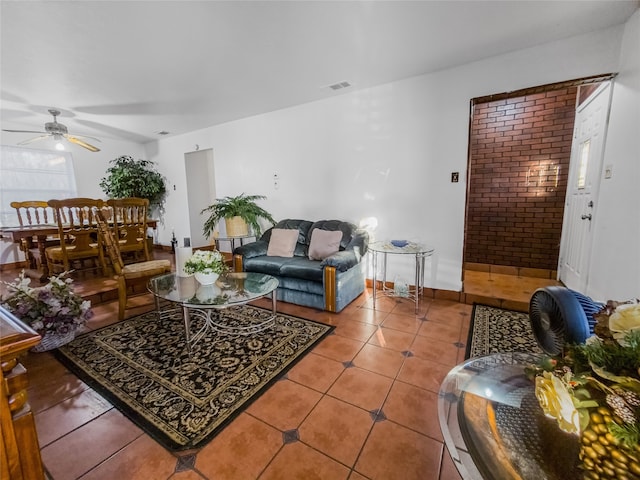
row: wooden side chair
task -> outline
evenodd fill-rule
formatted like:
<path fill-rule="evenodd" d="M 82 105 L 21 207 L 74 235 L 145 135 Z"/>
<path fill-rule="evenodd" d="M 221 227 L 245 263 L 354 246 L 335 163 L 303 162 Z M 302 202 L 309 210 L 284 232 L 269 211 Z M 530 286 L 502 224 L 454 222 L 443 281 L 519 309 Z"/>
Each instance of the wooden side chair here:
<path fill-rule="evenodd" d="M 54 209 L 58 225 L 58 232 L 61 245 L 47 248 L 46 253 L 48 267 L 51 274 L 68 270 L 105 272 L 103 251 L 99 243 L 98 230 L 93 209 L 103 207 L 104 203 L 102 199 L 79 198 L 57 200 L 49 200 L 48 205 Z"/>
<path fill-rule="evenodd" d="M 46 201 L 15 201 L 10 203 L 10 206 L 16 210 L 18 221 L 21 227 L 48 225 L 57 225 L 57 221 L 54 210 L 50 207 Z M 23 251 L 28 268 L 34 269 L 38 269 L 41 262 L 47 262 L 42 253 L 46 247 L 59 245 L 60 241 L 58 235 L 50 235 L 48 236 L 34 236 L 21 239 L 19 249 Z"/>
<path fill-rule="evenodd" d="M 98 225 L 98 230 L 102 243 L 113 268 L 118 287 L 119 308 L 118 309 L 118 319 L 123 321 L 129 297 L 145 293 L 149 293 L 145 290 L 141 291 L 136 291 L 135 287 L 141 285 L 146 285 L 150 278 L 167 273 L 171 272 L 171 262 L 168 260 L 154 260 L 146 261 L 125 265 L 120 254 L 119 245 L 114 236 L 106 218 L 104 212 L 96 209 L 95 214 Z M 157 311 L 159 311 L 158 297 L 155 297 L 155 306 Z"/>
<path fill-rule="evenodd" d="M 132 198 L 110 199 L 105 203 L 113 210 L 113 217 L 115 224 L 116 239 L 118 239 L 120 252 L 125 263 L 151 260 L 152 256 L 147 243 L 147 221 L 149 206 L 149 199 L 130 197 Z"/>

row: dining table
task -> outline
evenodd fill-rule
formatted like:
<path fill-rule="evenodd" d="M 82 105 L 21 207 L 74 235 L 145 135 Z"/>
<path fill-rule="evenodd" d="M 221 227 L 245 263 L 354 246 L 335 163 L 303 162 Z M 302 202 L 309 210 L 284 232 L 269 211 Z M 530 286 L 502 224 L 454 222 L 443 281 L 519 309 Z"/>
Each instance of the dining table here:
<path fill-rule="evenodd" d="M 47 281 L 50 274 L 46 259 L 45 248 L 46 250 L 46 239 L 53 235 L 58 235 L 59 232 L 57 223 L 53 224 L 26 225 L 22 226 L 0 226 L 0 238 L 1 240 L 19 244 L 23 239 L 36 238 L 41 261 L 39 267 L 35 269 L 31 267 L 29 258 L 25 258 L 25 274 L 32 278 L 36 278 L 43 282 Z M 157 227 L 157 220 L 153 219 L 147 219 L 147 226 L 155 230 Z"/>

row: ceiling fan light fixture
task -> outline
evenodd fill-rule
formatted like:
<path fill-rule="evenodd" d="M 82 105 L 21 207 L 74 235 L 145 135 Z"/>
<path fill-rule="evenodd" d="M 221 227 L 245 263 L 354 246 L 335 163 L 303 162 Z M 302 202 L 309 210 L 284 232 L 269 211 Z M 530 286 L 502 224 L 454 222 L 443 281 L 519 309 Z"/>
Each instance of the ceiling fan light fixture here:
<path fill-rule="evenodd" d="M 55 141 L 55 149 L 59 151 L 65 150 L 64 141 L 65 140 L 78 145 L 92 152 L 97 152 L 101 150 L 82 139 L 89 139 L 100 142 L 98 138 L 82 135 L 77 135 L 73 136 L 68 134 L 68 130 L 66 126 L 57 122 L 57 117 L 61 112 L 54 109 L 49 109 L 49 113 L 53 116 L 53 122 L 45 122 L 45 132 L 26 130 L 16 130 L 2 129 L 5 131 L 15 133 L 35 133 L 42 134 L 38 137 L 33 138 L 17 143 L 20 145 L 25 145 L 37 141 L 47 139 L 53 137 Z"/>

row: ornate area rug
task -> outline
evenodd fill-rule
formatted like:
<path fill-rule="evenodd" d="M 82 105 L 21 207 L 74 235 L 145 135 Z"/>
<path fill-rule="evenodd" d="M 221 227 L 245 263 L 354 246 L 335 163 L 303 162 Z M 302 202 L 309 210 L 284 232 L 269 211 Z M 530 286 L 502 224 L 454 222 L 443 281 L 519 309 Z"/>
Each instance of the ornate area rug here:
<path fill-rule="evenodd" d="M 102 395 L 147 433 L 168 449 L 175 451 L 200 448 L 214 437 L 217 433 L 325 336 L 332 331 L 334 327 L 279 313 L 274 324 L 261 332 L 250 336 L 236 336 L 211 332 L 201 339 L 189 352 L 186 345 L 184 328 L 181 313 L 177 312 L 159 322 L 156 313 L 152 312 L 82 335 L 55 352 L 57 358 L 80 378 Z M 272 311 L 250 306 L 227 308 L 224 313 L 233 322 L 263 322 Z M 192 329 L 197 332 L 198 322 L 192 319 Z"/>
<path fill-rule="evenodd" d="M 471 325 L 468 338 L 465 358 L 486 356 L 493 353 L 518 352 L 542 353 L 535 339 L 530 325 L 528 313 L 519 312 L 496 307 L 474 304 L 471 320 Z"/>

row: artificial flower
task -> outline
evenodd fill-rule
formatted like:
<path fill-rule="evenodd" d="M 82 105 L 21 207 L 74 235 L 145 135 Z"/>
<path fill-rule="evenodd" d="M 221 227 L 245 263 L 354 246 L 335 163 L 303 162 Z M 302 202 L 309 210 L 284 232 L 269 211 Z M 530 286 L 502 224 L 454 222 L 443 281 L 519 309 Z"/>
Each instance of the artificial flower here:
<path fill-rule="evenodd" d="M 223 257 L 222 253 L 216 250 L 198 250 L 184 263 L 184 271 L 188 274 L 192 274 L 197 272 L 208 273 L 216 273 L 220 274 L 226 272 L 228 268 Z"/>
<path fill-rule="evenodd" d="M 536 377 L 535 382 L 535 393 L 541 407 L 546 415 L 556 420 L 560 429 L 566 432 L 579 435 L 581 430 L 579 413 L 574 404 L 572 396 L 564 382 L 555 375 L 550 372 L 545 372 L 541 375 Z"/>
<path fill-rule="evenodd" d="M 619 304 L 609 317 L 609 329 L 612 333 L 613 337 L 622 345 L 625 345 L 624 338 L 628 332 L 640 329 L 640 304 L 636 303 L 637 304 Z"/>
<path fill-rule="evenodd" d="M 5 308 L 29 325 L 40 334 L 52 333 L 65 334 L 85 324 L 87 320 L 93 316 L 90 302 L 85 300 L 72 290 L 72 278 L 67 278 L 68 272 L 64 272 L 58 276 L 50 276 L 48 284 L 34 288 L 30 286 L 31 279 L 25 276 L 24 269 L 13 282 L 3 282 L 7 285 L 10 295 L 1 303 Z"/>

